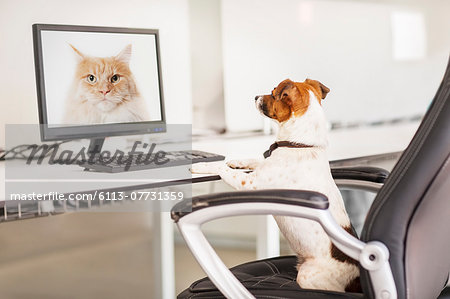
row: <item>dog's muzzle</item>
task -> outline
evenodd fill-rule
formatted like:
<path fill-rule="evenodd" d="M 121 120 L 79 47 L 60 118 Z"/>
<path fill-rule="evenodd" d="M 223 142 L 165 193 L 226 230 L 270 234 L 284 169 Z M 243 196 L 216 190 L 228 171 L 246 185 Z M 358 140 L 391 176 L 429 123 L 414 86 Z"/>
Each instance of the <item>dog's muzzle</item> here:
<path fill-rule="evenodd" d="M 262 101 L 263 97 L 261 96 L 256 96 L 255 99 L 255 105 L 257 109 L 261 112 L 262 112 L 262 103 L 263 103 Z"/>

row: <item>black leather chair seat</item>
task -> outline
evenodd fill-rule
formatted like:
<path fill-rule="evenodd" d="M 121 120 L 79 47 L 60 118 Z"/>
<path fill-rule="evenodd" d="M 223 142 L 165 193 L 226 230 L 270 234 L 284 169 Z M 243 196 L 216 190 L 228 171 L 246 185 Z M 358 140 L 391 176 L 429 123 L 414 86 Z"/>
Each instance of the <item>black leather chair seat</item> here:
<path fill-rule="evenodd" d="M 329 298 L 365 298 L 363 294 L 357 293 L 345 293 L 313 290 L 301 289 L 296 282 L 296 278 L 297 272 L 296 268 L 297 258 L 294 256 L 285 256 L 281 257 L 255 261 L 239 265 L 230 269 L 233 273 L 256 298 L 272 299 L 299 298 L 306 299 Z M 187 289 L 180 294 L 177 298 L 225 298 L 208 278 L 204 278 L 195 282 Z"/>

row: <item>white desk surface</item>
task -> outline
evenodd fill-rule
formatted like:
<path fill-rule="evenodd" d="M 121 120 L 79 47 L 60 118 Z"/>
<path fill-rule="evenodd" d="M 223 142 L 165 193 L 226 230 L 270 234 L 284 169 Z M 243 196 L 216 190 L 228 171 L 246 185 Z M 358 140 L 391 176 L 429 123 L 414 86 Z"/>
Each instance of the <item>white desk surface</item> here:
<path fill-rule="evenodd" d="M 42 165 L 38 167 L 25 166 L 22 160 L 24 174 L 34 182 L 40 182 L 43 188 L 51 188 L 47 191 L 66 193 L 88 191 L 102 189 L 129 187 L 141 188 L 145 185 L 177 180 L 184 180 L 190 176 L 188 166 L 172 167 L 165 177 L 161 177 L 161 171 L 157 169 L 144 170 L 132 172 L 125 172 L 114 174 L 108 174 L 92 172 L 86 172 L 80 167 L 76 165 Z M 404 150 L 418 127 L 418 123 L 404 123 L 394 125 L 335 130 L 331 131 L 329 135 L 329 159 L 334 160 L 399 151 Z M 230 137 L 226 135 L 217 137 L 203 137 L 193 142 L 192 147 L 194 149 L 225 155 L 227 160 L 247 158 L 262 158 L 262 154 L 275 140 L 274 135 L 255 135 L 244 137 Z M 0 200 L 5 200 L 5 162 L 0 162 Z M 204 178 L 212 176 L 192 175 L 194 179 Z M 43 171 L 46 175 L 44 179 L 36 180 Z M 11 182 L 11 176 L 8 174 L 8 182 Z M 59 181 L 65 184 L 53 184 Z M 58 185 L 63 189 L 58 191 Z"/>

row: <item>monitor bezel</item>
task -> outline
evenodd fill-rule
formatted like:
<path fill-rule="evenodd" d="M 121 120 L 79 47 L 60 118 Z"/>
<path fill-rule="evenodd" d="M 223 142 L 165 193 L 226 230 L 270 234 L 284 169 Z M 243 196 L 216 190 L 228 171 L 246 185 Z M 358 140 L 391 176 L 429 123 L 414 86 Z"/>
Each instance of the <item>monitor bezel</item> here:
<path fill-rule="evenodd" d="M 101 138 L 111 136 L 117 136 L 147 134 L 166 132 L 166 118 L 165 114 L 161 62 L 159 33 L 159 29 L 111 27 L 72 25 L 50 24 L 32 24 L 35 67 L 38 106 L 41 137 L 41 141 L 69 140 L 67 139 Z M 98 124 L 75 126 L 69 126 L 49 127 L 47 116 L 47 105 L 45 89 L 45 79 L 43 61 L 41 31 L 62 31 L 85 32 L 108 33 L 143 34 L 150 34 L 155 36 L 158 77 L 160 100 L 161 120 L 155 121 L 103 124 Z"/>

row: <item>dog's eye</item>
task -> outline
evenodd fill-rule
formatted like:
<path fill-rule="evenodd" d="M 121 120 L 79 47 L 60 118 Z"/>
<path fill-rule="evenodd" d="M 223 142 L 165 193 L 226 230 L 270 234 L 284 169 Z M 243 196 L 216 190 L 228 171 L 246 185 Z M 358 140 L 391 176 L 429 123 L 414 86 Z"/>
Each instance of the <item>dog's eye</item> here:
<path fill-rule="evenodd" d="M 289 95 L 287 93 L 283 93 L 282 97 L 285 97 Z"/>

